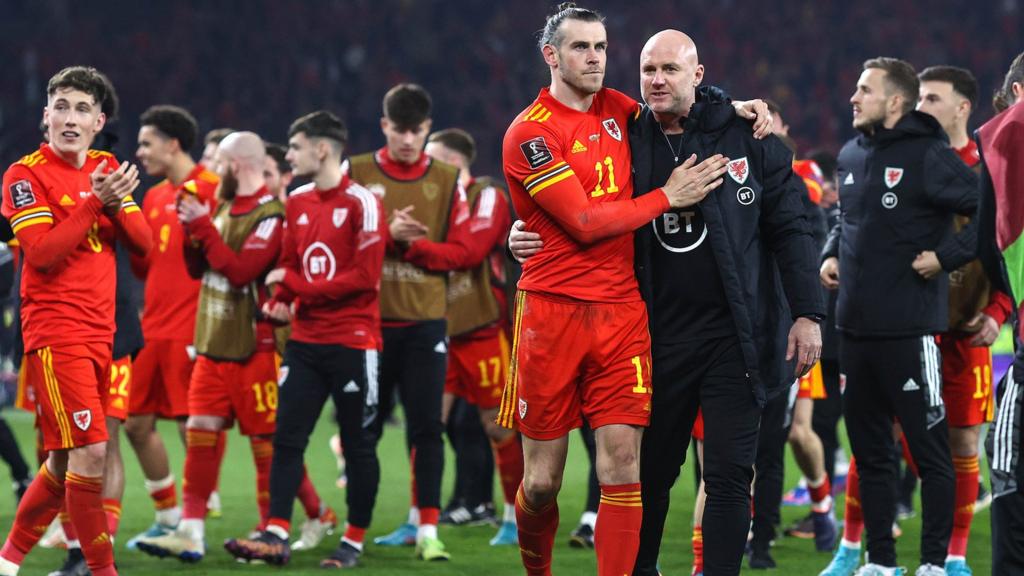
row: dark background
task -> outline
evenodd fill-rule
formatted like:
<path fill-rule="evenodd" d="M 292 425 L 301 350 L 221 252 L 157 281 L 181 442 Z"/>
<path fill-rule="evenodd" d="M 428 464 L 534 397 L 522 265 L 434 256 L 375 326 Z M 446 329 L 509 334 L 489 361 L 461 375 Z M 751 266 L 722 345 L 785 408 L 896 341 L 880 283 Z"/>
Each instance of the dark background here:
<path fill-rule="evenodd" d="M 327 108 L 341 115 L 350 125 L 352 153 L 380 147 L 381 97 L 391 85 L 405 80 L 421 83 L 434 95 L 434 127 L 464 126 L 477 138 L 481 150 L 476 173 L 500 174 L 500 140 L 509 122 L 550 79 L 536 47 L 536 34 L 554 3 L 538 0 L 505 2 L 384 0 L 320 1 L 145 1 L 0 0 L 0 163 L 7 164 L 36 148 L 47 79 L 64 65 L 93 64 L 111 77 L 122 99 L 119 156 L 132 157 L 139 113 L 153 103 L 175 103 L 193 111 L 203 132 L 221 126 L 254 130 L 269 140 L 283 141 L 291 119 L 317 108 Z M 585 2 L 606 14 L 610 45 L 606 84 L 638 97 L 638 64 L 640 47 L 651 34 L 667 26 L 684 30 L 696 39 L 707 80 L 742 98 L 769 97 L 779 102 L 800 146 L 836 150 L 852 133 L 848 100 L 864 60 L 881 54 L 907 59 L 920 69 L 935 63 L 969 67 L 980 80 L 982 97 L 972 121 L 972 129 L 991 115 L 990 97 L 1015 55 L 1022 50 L 1022 0 L 904 2 L 897 0 L 757 2 L 717 1 Z"/>

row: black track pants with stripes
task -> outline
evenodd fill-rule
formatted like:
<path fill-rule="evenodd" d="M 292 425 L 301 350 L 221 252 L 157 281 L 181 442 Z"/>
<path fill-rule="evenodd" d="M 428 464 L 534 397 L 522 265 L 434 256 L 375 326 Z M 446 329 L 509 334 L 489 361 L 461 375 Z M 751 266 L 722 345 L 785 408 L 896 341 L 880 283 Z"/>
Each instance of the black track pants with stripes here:
<path fill-rule="evenodd" d="M 955 492 L 955 481 L 948 440 L 948 429 L 941 394 L 941 358 L 933 336 L 886 339 L 859 339 L 840 334 L 840 364 L 845 375 L 844 412 L 848 434 L 860 476 L 860 486 L 870 562 L 886 566 L 896 566 L 896 557 L 891 527 L 894 520 L 898 462 L 893 449 L 893 422 L 900 423 L 920 473 L 922 509 L 921 562 L 943 566 L 952 527 Z"/>

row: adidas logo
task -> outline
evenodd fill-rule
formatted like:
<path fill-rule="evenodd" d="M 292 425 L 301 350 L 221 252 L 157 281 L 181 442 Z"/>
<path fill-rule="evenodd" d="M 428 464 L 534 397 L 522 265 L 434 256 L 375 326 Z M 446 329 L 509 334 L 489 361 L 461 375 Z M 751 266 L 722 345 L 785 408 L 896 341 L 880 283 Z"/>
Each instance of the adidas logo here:
<path fill-rule="evenodd" d="M 902 387 L 902 391 L 917 391 L 921 389 L 914 380 L 910 377 Z"/>
<path fill-rule="evenodd" d="M 588 151 L 587 150 L 586 146 L 582 144 L 579 140 L 575 140 L 571 151 L 574 154 L 584 152 Z"/>
<path fill-rule="evenodd" d="M 845 185 L 850 185 L 854 184 L 854 178 L 852 172 L 848 173 L 843 183 Z"/>
<path fill-rule="evenodd" d="M 300 216 L 297 220 L 297 225 L 306 225 L 310 222 L 306 213 L 304 213 L 300 215 Z"/>
<path fill-rule="evenodd" d="M 66 194 L 62 196 L 59 202 L 59 205 L 64 206 L 71 206 L 75 205 L 75 201 L 69 196 Z"/>
<path fill-rule="evenodd" d="M 343 389 L 343 393 L 354 393 L 359 392 L 359 387 L 354 381 L 350 380 Z"/>

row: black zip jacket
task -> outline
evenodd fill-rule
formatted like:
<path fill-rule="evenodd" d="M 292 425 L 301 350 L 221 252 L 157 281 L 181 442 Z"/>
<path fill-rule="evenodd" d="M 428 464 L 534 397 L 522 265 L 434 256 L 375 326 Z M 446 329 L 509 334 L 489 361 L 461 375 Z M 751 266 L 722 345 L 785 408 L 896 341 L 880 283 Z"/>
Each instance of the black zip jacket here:
<path fill-rule="evenodd" d="M 742 185 L 726 174 L 723 184 L 700 202 L 712 248 L 722 280 L 754 392 L 760 402 L 793 383 L 793 363 L 784 362 L 788 333 L 794 318 L 802 316 L 823 316 L 825 312 L 817 277 L 816 258 L 817 252 L 802 199 L 807 195 L 801 179 L 792 172 L 792 153 L 774 136 L 761 141 L 754 139 L 750 124 L 737 116 L 728 98 L 716 88 L 701 88 L 688 118 L 683 121 L 684 132 L 681 159 L 695 152 L 699 162 L 719 152 L 732 160 L 747 158 L 747 175 Z M 665 184 L 651 181 L 654 142 L 660 128 L 652 112 L 645 106 L 630 129 L 635 194 L 641 194 Z M 648 226 L 636 232 L 636 275 L 650 318 L 659 313 L 653 306 L 651 258 L 651 236 Z"/>
<path fill-rule="evenodd" d="M 944 272 L 929 280 L 922 279 L 912 268 L 913 260 L 922 251 L 935 249 L 944 267 L 963 258 L 973 258 L 973 245 L 960 257 L 949 256 L 949 247 L 957 244 L 953 234 L 953 214 L 973 215 L 978 205 L 978 176 L 957 157 L 939 123 L 930 115 L 914 111 L 902 117 L 892 129 L 878 128 L 872 136 L 862 135 L 847 142 L 839 154 L 837 171 L 841 212 L 840 221 L 831 232 L 822 257 L 838 256 L 840 277 L 836 324 L 840 331 L 859 338 L 889 338 L 917 336 L 945 332 L 948 328 L 948 275 Z"/>

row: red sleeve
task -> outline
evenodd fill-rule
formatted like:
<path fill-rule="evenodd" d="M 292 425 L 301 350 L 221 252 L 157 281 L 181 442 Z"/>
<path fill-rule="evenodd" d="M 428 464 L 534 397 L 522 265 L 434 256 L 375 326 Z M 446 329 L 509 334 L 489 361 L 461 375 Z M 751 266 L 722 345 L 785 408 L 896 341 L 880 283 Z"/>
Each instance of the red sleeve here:
<path fill-rule="evenodd" d="M 280 256 L 276 267 L 285 269 L 287 271 L 295 273 L 300 271 L 295 238 L 292 228 L 288 226 L 286 220 L 282 226 L 282 246 Z M 296 298 L 296 294 L 290 290 L 283 284 L 277 284 L 271 300 L 286 303 L 290 303 Z"/>
<path fill-rule="evenodd" d="M 406 261 L 431 271 L 445 271 L 471 269 L 479 265 L 508 232 L 511 225 L 507 201 L 504 194 L 493 187 L 488 187 L 480 192 L 469 219 L 457 227 L 450 226 L 446 242 L 440 243 L 424 240 L 413 242 L 403 256 Z"/>
<path fill-rule="evenodd" d="M 223 240 L 208 215 L 188 224 L 187 229 L 191 237 L 199 241 L 203 253 L 210 269 L 224 275 L 233 286 L 242 287 L 256 280 L 266 272 L 280 253 L 281 245 L 281 217 L 272 217 L 262 220 L 254 227 L 238 252 L 231 249 Z"/>
<path fill-rule="evenodd" d="M 133 253 L 129 253 L 131 269 L 134 275 L 138 278 L 144 280 L 147 276 L 150 264 L 150 259 L 148 251 L 145 256 L 140 256 Z M 153 203 L 153 199 L 152 188 L 144 196 L 142 207 L 143 217 L 151 212 L 151 208 Z"/>
<path fill-rule="evenodd" d="M 990 296 L 989 302 L 982 312 L 987 315 L 993 318 L 1000 326 L 1004 324 L 1012 312 L 1012 302 L 1009 296 L 1004 293 L 997 290 L 992 290 Z"/>
<path fill-rule="evenodd" d="M 518 183 L 542 210 L 555 219 L 565 232 L 578 242 L 588 244 L 629 232 L 647 223 L 670 208 L 667 196 L 659 188 L 633 199 L 609 201 L 592 201 L 560 150 L 557 135 L 543 128 L 536 122 L 523 122 L 513 127 L 506 136 L 504 154 L 504 165 L 507 178 Z M 528 158 L 526 152 L 529 147 L 532 158 Z"/>
<path fill-rule="evenodd" d="M 4 174 L 2 213 L 8 220 L 16 237 L 20 244 L 27 264 L 44 272 L 63 262 L 84 239 L 103 211 L 102 201 L 91 193 L 88 199 L 77 206 L 68 217 L 55 225 L 53 215 L 47 201 L 45 190 L 29 169 L 21 165 L 16 165 Z"/>
<path fill-rule="evenodd" d="M 186 236 L 183 246 L 183 255 L 187 271 L 190 277 L 194 279 L 200 279 L 209 268 L 209 264 L 206 259 L 204 252 L 198 241 L 190 237 Z"/>
<path fill-rule="evenodd" d="M 353 294 L 374 289 L 379 286 L 386 244 L 383 222 L 378 218 L 383 209 L 380 200 L 373 195 L 358 198 L 364 202 L 372 201 L 376 203 L 376 210 L 359 209 L 362 213 L 351 221 L 363 223 L 363 229 L 351 228 L 355 232 L 350 239 L 354 248 L 351 258 L 343 268 L 329 280 L 321 280 L 309 281 L 297 266 L 288 267 L 282 285 L 289 291 L 293 293 L 304 303 L 313 305 L 342 300 Z M 362 214 L 369 214 L 369 218 L 364 218 Z"/>
<path fill-rule="evenodd" d="M 123 199 L 120 208 L 112 220 L 115 226 L 118 238 L 129 250 L 131 254 L 137 257 L 144 258 L 152 248 L 153 240 L 152 231 L 148 225 L 138 205 L 130 195 Z"/>

